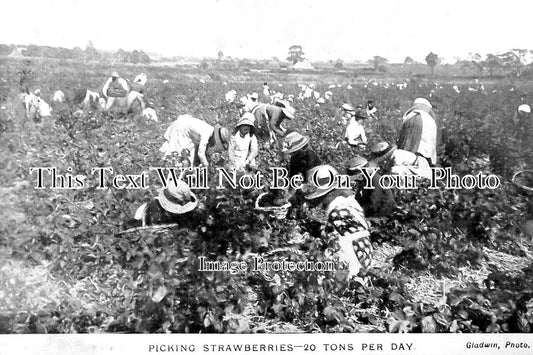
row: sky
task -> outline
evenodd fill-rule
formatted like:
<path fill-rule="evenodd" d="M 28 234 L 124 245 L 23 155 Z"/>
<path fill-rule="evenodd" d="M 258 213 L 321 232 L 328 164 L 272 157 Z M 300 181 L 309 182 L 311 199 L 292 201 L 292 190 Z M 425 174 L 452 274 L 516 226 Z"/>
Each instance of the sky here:
<path fill-rule="evenodd" d="M 391 62 L 403 62 L 407 55 L 422 63 L 430 50 L 452 64 L 457 58 L 466 59 L 470 53 L 501 53 L 513 48 L 533 49 L 532 2 L 527 0 L 484 1 L 472 0 L 365 0 L 142 0 L 115 1 L 109 0 L 29 0 L 21 1 L 9 0 L 2 7 L 3 18 L 0 22 L 0 44 L 34 44 L 72 48 L 77 46 L 84 49 L 90 40 L 97 49 L 114 50 L 132 50 L 137 49 L 169 56 L 215 57 L 220 49 L 226 56 L 257 59 L 277 57 L 285 60 L 290 45 L 301 45 L 306 57 L 311 61 L 333 60 L 366 61 L 376 55 L 387 58 Z"/>

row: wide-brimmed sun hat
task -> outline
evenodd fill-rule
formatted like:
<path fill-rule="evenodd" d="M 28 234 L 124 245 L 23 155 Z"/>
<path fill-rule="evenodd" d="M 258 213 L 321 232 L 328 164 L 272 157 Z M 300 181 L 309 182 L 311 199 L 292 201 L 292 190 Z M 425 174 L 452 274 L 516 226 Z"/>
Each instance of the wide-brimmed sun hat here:
<path fill-rule="evenodd" d="M 523 104 L 518 107 L 518 112 L 530 113 L 531 112 L 531 108 L 530 106 L 526 104 Z"/>
<path fill-rule="evenodd" d="M 215 128 L 213 133 L 216 147 L 221 150 L 226 150 L 228 146 L 230 138 L 230 133 L 228 129 L 224 127 L 217 125 Z"/>
<path fill-rule="evenodd" d="M 162 208 L 171 213 L 176 214 L 183 214 L 194 210 L 198 204 L 198 200 L 195 194 L 190 189 L 186 182 L 179 180 L 174 184 L 170 183 L 167 187 L 160 190 L 158 197 L 159 202 Z"/>
<path fill-rule="evenodd" d="M 301 149 L 307 145 L 311 139 L 307 136 L 303 136 L 297 132 L 292 132 L 288 134 L 287 134 L 285 138 L 284 139 L 284 147 L 283 152 L 286 154 L 290 154 L 295 152 Z"/>
<path fill-rule="evenodd" d="M 282 107 L 281 109 L 285 116 L 289 119 L 294 119 L 295 117 L 295 109 L 291 106 L 285 106 L 287 107 Z"/>
<path fill-rule="evenodd" d="M 346 164 L 346 168 L 349 172 L 353 173 L 358 171 L 357 170 L 368 165 L 368 160 L 360 155 L 356 155 L 356 156 L 349 160 Z"/>
<path fill-rule="evenodd" d="M 257 100 L 259 97 L 259 96 L 257 92 L 253 92 L 250 97 L 253 99 Z"/>
<path fill-rule="evenodd" d="M 432 108 L 432 106 L 428 99 L 422 98 L 418 98 L 414 100 L 413 105 L 417 105 L 419 104 L 427 106 L 430 108 Z"/>
<path fill-rule="evenodd" d="M 306 199 L 310 200 L 318 198 L 324 196 L 330 192 L 335 189 L 335 181 L 334 183 L 335 176 L 339 175 L 338 171 L 333 167 L 329 165 L 321 165 L 311 169 L 308 173 L 308 178 L 311 183 L 309 184 L 317 187 L 315 191 L 305 196 Z"/>
<path fill-rule="evenodd" d="M 379 162 L 387 159 L 396 151 L 397 147 L 395 144 L 391 145 L 388 142 L 382 141 L 372 145 L 370 148 L 370 152 L 372 157 L 373 162 Z"/>
<path fill-rule="evenodd" d="M 244 125 L 248 125 L 254 127 L 255 118 L 253 114 L 249 112 L 245 112 L 247 113 L 244 113 L 237 124 L 237 127 Z"/>
<path fill-rule="evenodd" d="M 117 71 L 113 71 L 111 74 L 111 77 L 116 78 L 120 77 Z"/>
<path fill-rule="evenodd" d="M 341 106 L 342 111 L 343 110 L 349 112 L 355 112 L 355 110 L 353 106 L 349 104 L 346 103 Z"/>

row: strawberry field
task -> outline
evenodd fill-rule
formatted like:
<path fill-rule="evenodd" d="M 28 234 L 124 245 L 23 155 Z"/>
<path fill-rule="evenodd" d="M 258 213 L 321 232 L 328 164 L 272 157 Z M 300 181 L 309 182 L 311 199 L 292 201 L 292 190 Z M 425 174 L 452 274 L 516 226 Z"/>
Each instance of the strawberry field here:
<path fill-rule="evenodd" d="M 519 127 L 514 118 L 517 105 L 533 102 L 533 86 L 527 82 L 504 80 L 487 82 L 481 87 L 468 79 L 380 77 L 373 79 L 341 74 L 323 74 L 213 72 L 197 69 L 122 66 L 1 59 L 0 103 L 0 333 L 154 333 L 177 332 L 210 333 L 351 332 L 531 332 L 533 328 L 533 243 L 520 226 L 533 211 L 530 196 L 509 181 L 514 172 L 533 167 L 533 124 Z M 119 174 L 139 174 L 153 167 L 172 166 L 159 152 L 165 130 L 177 116 L 184 113 L 233 128 L 240 116 L 237 105 L 225 102 L 224 94 L 233 88 L 241 96 L 254 91 L 261 92 L 265 80 L 274 91 L 298 96 L 301 84 L 314 83 L 316 92 L 332 91 L 332 98 L 319 105 L 314 99 L 295 100 L 296 118 L 285 125 L 311 137 L 311 144 L 322 160 L 341 170 L 354 153 L 341 143 L 344 128 L 337 109 L 344 103 L 361 104 L 372 98 L 378 108 L 378 118 L 364 123 L 370 142 L 397 140 L 402 115 L 416 97 L 428 97 L 435 108 L 442 137 L 438 149 L 440 165 L 460 176 L 482 172 L 499 176 L 502 183 L 497 189 L 419 189 L 394 191 L 399 208 L 388 218 L 370 218 L 374 258 L 366 284 L 344 282 L 340 271 L 264 275 L 260 274 L 199 271 L 199 257 L 222 261 L 246 261 L 252 254 L 272 258 L 324 260 L 328 243 L 319 212 L 290 209 L 286 219 L 278 220 L 254 210 L 255 199 L 264 191 L 214 188 L 193 191 L 199 196 L 202 218 L 196 226 L 126 230 L 125 222 L 132 218 L 138 206 L 155 196 L 162 185 L 152 184 L 146 189 L 97 189 L 97 179 L 89 178 L 82 189 L 37 189 L 35 167 L 56 167 L 58 173 L 93 177 L 92 167 L 111 167 Z M 139 114 L 115 112 L 104 114 L 95 107 L 85 110 L 71 101 L 77 89 L 98 89 L 113 69 L 130 80 L 143 71 L 149 76 L 145 95 L 155 106 L 160 122 L 148 121 Z M 70 100 L 52 104 L 52 115 L 37 122 L 27 119 L 19 94 L 24 88 L 40 89 L 46 101 L 60 88 Z M 259 169 L 266 173 L 269 167 L 286 166 L 287 162 L 265 142 L 260 142 Z M 298 246 L 287 242 L 298 236 L 306 236 Z M 223 156 L 212 156 L 216 164 L 223 164 Z"/>

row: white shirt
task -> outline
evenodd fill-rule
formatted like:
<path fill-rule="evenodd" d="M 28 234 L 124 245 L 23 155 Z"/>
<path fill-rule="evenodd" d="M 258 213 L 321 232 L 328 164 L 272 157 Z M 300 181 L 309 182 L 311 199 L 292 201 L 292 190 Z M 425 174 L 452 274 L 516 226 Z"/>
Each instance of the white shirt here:
<path fill-rule="evenodd" d="M 346 129 L 345 137 L 350 145 L 357 145 L 361 143 L 367 144 L 367 139 L 364 128 L 359 122 L 352 118 L 349 123 Z"/>
<path fill-rule="evenodd" d="M 228 159 L 229 157 L 228 167 L 237 169 L 237 170 L 245 168 L 247 164 L 254 165 L 255 163 L 255 158 L 258 154 L 258 144 L 257 139 L 255 135 L 251 136 L 247 133 L 243 138 L 239 132 L 238 132 L 230 138 L 228 153 Z"/>
<path fill-rule="evenodd" d="M 202 120 L 198 119 L 187 114 L 185 115 L 181 115 L 169 126 L 164 135 L 167 142 L 159 149 L 167 155 L 176 152 L 180 153 L 184 149 L 189 149 L 190 153 L 190 161 L 194 162 L 195 150 L 198 146 L 198 150 L 197 154 L 202 164 L 207 166 L 208 164 L 206 156 L 206 151 L 209 140 L 214 131 L 214 127 Z"/>

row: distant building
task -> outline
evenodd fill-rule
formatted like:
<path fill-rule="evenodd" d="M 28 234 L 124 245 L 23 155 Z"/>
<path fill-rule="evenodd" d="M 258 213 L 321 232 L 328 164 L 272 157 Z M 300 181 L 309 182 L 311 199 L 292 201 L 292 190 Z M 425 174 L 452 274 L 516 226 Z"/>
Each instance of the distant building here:
<path fill-rule="evenodd" d="M 12 52 L 8 55 L 8 57 L 13 58 L 23 58 L 25 57 L 22 52 L 22 51 L 27 49 L 23 48 L 15 47 Z"/>
<path fill-rule="evenodd" d="M 294 64 L 292 68 L 295 70 L 315 70 L 315 69 L 311 63 L 309 61 L 305 60 Z"/>

